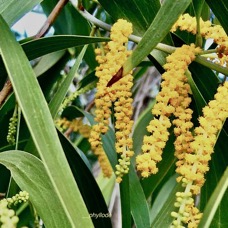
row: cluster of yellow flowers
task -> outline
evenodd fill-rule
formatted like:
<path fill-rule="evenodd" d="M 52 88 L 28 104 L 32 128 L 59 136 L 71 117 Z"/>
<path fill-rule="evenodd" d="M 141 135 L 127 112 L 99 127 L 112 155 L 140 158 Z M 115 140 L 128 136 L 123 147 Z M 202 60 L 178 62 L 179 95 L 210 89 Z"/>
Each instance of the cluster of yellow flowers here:
<path fill-rule="evenodd" d="M 17 130 L 18 118 L 18 107 L 16 104 L 14 112 L 12 117 L 10 118 L 9 123 L 7 138 L 7 142 L 12 145 L 14 145 L 16 142 L 16 134 Z"/>
<path fill-rule="evenodd" d="M 193 111 L 189 107 L 191 100 L 189 96 L 191 90 L 185 75 L 189 65 L 201 51 L 199 48 L 192 44 L 190 46 L 186 45 L 176 49 L 174 53 L 167 57 L 167 62 L 164 66 L 165 72 L 162 76 L 161 90 L 156 97 L 157 102 L 153 108 L 152 113 L 155 117 L 150 123 L 147 129 L 151 135 L 144 137 L 142 149 L 142 154 L 137 156 L 136 160 L 137 170 L 141 172 L 142 177 L 147 177 L 152 174 L 155 174 L 158 170 L 156 164 L 162 159 L 161 155 L 169 135 L 168 129 L 171 127 L 171 122 L 174 126 L 174 133 L 176 137 L 175 144 L 175 155 L 178 159 L 176 163 L 176 172 L 180 174 L 176 181 L 181 182 L 185 190 L 182 192 L 177 192 L 175 206 L 178 212 L 171 212 L 174 219 L 171 227 L 184 227 L 183 224 L 188 224 L 188 227 L 197 227 L 202 215 L 195 206 L 193 196 L 199 194 L 201 188 L 205 181 L 204 174 L 209 170 L 208 166 L 208 162 L 211 158 L 211 154 L 216 141 L 217 134 L 221 129 L 225 120 L 228 115 L 228 103 L 226 99 L 228 92 L 228 82 L 225 82 L 223 86 L 219 87 L 214 100 L 209 102 L 208 106 L 203 109 L 203 117 L 199 118 L 200 127 L 195 128 L 193 135 L 192 131 L 193 125 L 191 121 Z M 228 40 L 226 35 L 221 26 L 216 26 L 212 27 L 210 22 L 203 22 L 201 19 L 201 35 L 206 38 L 213 38 L 216 43 L 220 45 L 218 49 L 218 56 L 224 58 L 227 54 Z M 196 19 L 187 14 L 181 16 L 171 30 L 174 31 L 178 28 L 196 34 Z"/>
<path fill-rule="evenodd" d="M 92 128 L 90 139 L 91 146 L 94 151 L 100 150 L 98 160 L 100 156 L 105 159 L 106 155 L 102 150 L 101 134 L 105 134 L 108 130 L 112 104 L 114 103 L 116 138 L 116 151 L 120 154 L 119 163 L 116 167 L 117 182 L 121 182 L 123 174 L 128 172 L 129 161 L 131 156 L 133 155 L 132 146 L 132 140 L 130 136 L 133 123 L 131 120 L 132 113 L 133 113 L 131 104 L 132 102 L 131 94 L 132 80 L 132 75 L 130 74 L 123 76 L 121 67 L 131 52 L 127 50 L 128 37 L 132 32 L 132 25 L 125 20 L 119 19 L 112 27 L 110 35 L 111 41 L 106 44 L 104 48 L 96 49 L 97 60 L 100 65 L 96 68 L 96 75 L 99 79 L 97 86 L 97 92 L 95 98 L 95 103 L 96 107 L 95 114 L 95 120 L 97 123 Z M 105 165 L 103 161 L 103 165 L 101 162 L 101 167 Z M 104 162 L 108 162 L 107 158 Z M 111 172 L 107 175 L 110 176 Z M 107 168 L 107 163 L 105 167 Z"/>
<path fill-rule="evenodd" d="M 29 199 L 29 193 L 25 191 L 20 191 L 20 192 L 10 198 L 3 199 L 3 201 L 7 201 L 9 207 L 11 207 L 13 205 L 18 205 L 16 204 L 27 202 Z"/>
<path fill-rule="evenodd" d="M 209 170 L 208 165 L 208 161 L 211 160 L 211 153 L 213 153 L 213 149 L 217 139 L 217 134 L 222 128 L 224 122 L 228 116 L 228 102 L 227 98 L 228 90 L 228 82 L 225 82 L 224 85 L 220 86 L 217 91 L 215 95 L 215 99 L 209 102 L 207 106 L 203 108 L 203 116 L 199 118 L 200 126 L 194 129 L 194 140 L 190 143 L 190 147 L 193 152 L 185 156 L 185 162 L 180 170 L 180 172 L 183 178 L 182 180 L 185 184 L 185 185 L 190 183 L 193 194 L 199 194 L 201 188 L 205 181 L 204 174 Z M 184 177 L 186 179 L 183 181 Z"/>
<path fill-rule="evenodd" d="M 220 60 L 219 63 L 222 65 L 226 65 L 228 61 L 228 56 L 227 58 L 228 52 L 228 38 L 225 31 L 224 30 L 221 25 L 214 25 L 209 21 L 203 21 L 201 17 L 200 22 L 200 35 L 206 39 L 210 38 L 214 40 L 214 42 L 218 44 L 219 46 L 217 49 L 218 55 L 217 62 L 219 57 Z M 196 18 L 191 16 L 188 14 L 183 14 L 172 27 L 171 32 L 175 32 L 178 29 L 187 31 L 195 35 L 197 31 Z"/>
<path fill-rule="evenodd" d="M 142 177 L 147 177 L 151 174 L 155 174 L 158 170 L 155 164 L 160 161 L 162 152 L 168 139 L 169 134 L 168 130 L 171 126 L 171 122 L 169 116 L 173 114 L 177 118 L 172 122 L 176 126 L 174 131 L 177 137 L 175 144 L 176 150 L 176 155 L 179 159 L 183 159 L 183 153 L 188 147 L 188 143 L 192 140 L 190 128 L 192 128 L 191 117 L 192 111 L 187 108 L 192 100 L 189 98 L 190 88 L 185 73 L 189 65 L 194 59 L 196 54 L 200 52 L 200 48 L 196 48 L 193 44 L 191 46 L 185 45 L 180 48 L 177 48 L 174 53 L 167 57 L 167 62 L 164 66 L 165 72 L 162 76 L 163 81 L 161 84 L 161 90 L 156 97 L 157 102 L 152 109 L 152 114 L 157 117 L 152 120 L 147 128 L 148 132 L 152 134 L 149 136 L 144 136 L 142 150 L 143 154 L 137 156 L 136 161 L 138 171 L 141 171 Z"/>
<path fill-rule="evenodd" d="M 79 132 L 83 137 L 88 138 L 89 138 L 91 129 L 92 128 L 88 125 L 83 123 L 83 118 L 76 118 L 70 121 L 71 120 L 67 120 L 64 116 L 64 118 L 60 118 L 56 120 L 55 121 L 56 126 L 62 130 L 70 130 L 70 132 Z"/>
<path fill-rule="evenodd" d="M 172 215 L 175 219 L 173 222 L 174 227 L 178 227 L 184 223 L 188 223 L 188 227 L 196 227 L 199 222 L 202 215 L 199 211 L 194 205 L 194 201 L 191 195 L 196 195 L 200 193 L 200 189 L 203 185 L 205 181 L 204 174 L 209 170 L 208 163 L 211 158 L 211 154 L 213 153 L 213 149 L 216 142 L 216 138 L 218 133 L 222 128 L 224 122 L 228 116 L 228 103 L 227 99 L 228 91 L 228 82 L 225 82 L 224 85 L 220 86 L 217 91 L 215 95 L 215 99 L 209 102 L 207 106 L 203 108 L 203 116 L 199 118 L 200 127 L 195 128 L 194 132 L 195 134 L 193 140 L 189 143 L 190 153 L 186 153 L 182 162 L 181 166 L 179 166 L 178 170 L 181 175 L 178 179 L 178 181 L 182 181 L 182 186 L 185 187 L 185 191 L 183 193 L 177 192 L 177 196 L 175 205 L 178 209 L 178 212 L 173 212 Z"/>
<path fill-rule="evenodd" d="M 1 228 L 10 228 L 8 227 L 16 228 L 17 226 L 17 224 L 19 220 L 18 216 L 16 216 L 14 210 L 8 208 L 7 205 L 8 205 L 7 201 L 0 201 L 0 224 Z"/>
<path fill-rule="evenodd" d="M 115 97 L 116 95 L 116 101 L 114 104 L 115 117 L 116 143 L 115 147 L 117 153 L 122 154 L 118 160 L 119 164 L 116 167 L 117 182 L 121 182 L 123 175 L 129 171 L 130 159 L 134 154 L 132 149 L 133 145 L 132 138 L 130 137 L 133 124 L 133 120 L 130 119 L 133 113 L 132 106 L 133 99 L 131 97 L 131 88 L 133 84 L 132 81 L 133 77 L 129 74 L 123 77 L 125 78 L 119 80 L 119 83 L 114 84 L 113 88 L 116 92 Z"/>
<path fill-rule="evenodd" d="M 228 82 L 225 82 L 224 85 L 219 87 L 214 100 L 210 101 L 207 106 L 203 110 L 203 116 L 199 118 L 200 126 L 194 129 L 194 134 L 190 133 L 193 126 L 191 122 L 191 117 L 192 111 L 179 103 L 178 109 L 186 109 L 184 113 L 183 111 L 174 115 L 179 117 L 172 122 L 175 125 L 174 132 L 177 137 L 175 143 L 175 154 L 179 160 L 176 163 L 177 167 L 176 172 L 180 174 L 176 181 L 182 181 L 182 185 L 185 189 L 184 192 L 177 192 L 175 205 L 178 209 L 177 213 L 172 211 L 171 215 L 175 218 L 172 224 L 172 227 L 184 227 L 183 224 L 188 224 L 188 227 L 197 227 L 202 216 L 198 209 L 194 206 L 194 200 L 192 196 L 199 194 L 201 188 L 205 182 L 204 175 L 209 169 L 208 162 L 211 158 L 211 154 L 215 145 L 218 132 L 221 130 L 224 122 L 228 116 L 228 103 L 226 98 L 228 94 Z M 203 37 L 208 38 L 213 38 L 215 43 L 219 44 L 218 52 L 218 56 L 223 65 L 226 61 L 228 52 L 228 40 L 226 35 L 221 26 L 212 26 L 209 21 L 204 22 L 201 19 L 200 24 L 200 32 Z M 175 24 L 172 29 L 174 32 L 178 27 L 182 30 L 186 30 L 196 35 L 196 19 L 187 14 L 183 14 Z"/>
<path fill-rule="evenodd" d="M 18 223 L 19 219 L 17 215 L 15 215 L 15 211 L 11 209 L 9 209 L 12 205 L 16 205 L 19 203 L 23 203 L 28 201 L 29 197 L 29 196 L 28 192 L 24 191 L 20 191 L 20 192 L 11 198 L 6 198 L 1 200 L 0 203 L 0 227 L 3 228 L 16 228 Z"/>

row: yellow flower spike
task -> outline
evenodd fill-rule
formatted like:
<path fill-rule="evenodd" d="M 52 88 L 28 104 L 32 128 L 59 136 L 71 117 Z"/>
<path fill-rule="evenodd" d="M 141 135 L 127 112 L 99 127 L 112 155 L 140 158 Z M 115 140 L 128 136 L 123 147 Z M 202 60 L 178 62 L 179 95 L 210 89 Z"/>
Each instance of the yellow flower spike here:
<path fill-rule="evenodd" d="M 175 144 L 176 150 L 175 155 L 180 159 L 184 159 L 183 151 L 188 150 L 188 145 L 192 140 L 192 136 L 189 129 L 192 128 L 191 117 L 192 111 L 187 108 L 192 100 L 189 97 L 190 87 L 187 83 L 187 78 L 185 74 L 189 64 L 195 59 L 195 55 L 199 53 L 200 49 L 196 48 L 194 44 L 189 46 L 184 44 L 181 48 L 177 48 L 175 52 L 166 58 L 167 62 L 164 66 L 165 72 L 162 76 L 163 81 L 161 84 L 161 89 L 156 98 L 157 103 L 153 106 L 152 114 L 159 117 L 152 120 L 148 126 L 147 129 L 151 136 L 145 136 L 143 142 L 142 150 L 143 154 L 137 156 L 136 160 L 137 170 L 140 171 L 143 177 L 148 176 L 157 172 L 156 163 L 160 161 L 162 153 L 169 135 L 168 129 L 172 126 L 168 116 L 174 115 L 177 118 L 172 122 L 176 126 L 174 130 L 176 136 L 182 135 L 184 133 L 185 137 L 177 137 Z M 145 154 L 149 154 L 149 161 L 140 158 L 145 156 Z M 177 163 L 182 164 L 183 162 Z"/>
<path fill-rule="evenodd" d="M 131 74 L 127 74 L 123 78 L 122 73 L 123 68 L 121 68 L 123 64 L 131 53 L 131 52 L 127 50 L 126 44 L 128 41 L 128 37 L 132 32 L 132 24 L 122 19 L 120 19 L 112 26 L 110 35 L 111 41 L 106 44 L 104 48 L 104 53 L 102 53 L 101 49 L 96 49 L 95 53 L 97 54 L 97 60 L 100 65 L 96 69 L 96 75 L 99 79 L 97 86 L 97 92 L 95 98 L 95 104 L 96 108 L 95 113 L 95 120 L 97 123 L 92 128 L 91 136 L 89 140 L 94 151 L 95 149 L 99 162 L 103 161 L 108 162 L 108 159 L 104 159 L 106 156 L 104 151 L 101 153 L 102 144 L 100 135 L 106 133 L 108 129 L 112 103 L 114 103 L 114 107 L 116 122 L 115 121 L 116 137 L 116 150 L 120 155 L 119 163 L 116 167 L 117 182 L 121 182 L 123 175 L 128 172 L 130 157 L 133 156 L 131 133 L 133 122 L 131 118 L 133 112 L 132 105 L 131 91 L 133 78 Z M 102 169 L 103 164 L 100 163 Z M 102 155 L 102 159 L 99 158 Z M 105 165 L 107 169 L 107 164 L 105 164 Z"/>
<path fill-rule="evenodd" d="M 196 128 L 194 132 L 195 134 L 194 138 L 192 142 L 190 142 L 191 153 L 185 155 L 185 159 L 178 165 L 178 171 L 181 175 L 178 179 L 178 181 L 182 181 L 183 185 L 185 188 L 184 193 L 189 195 L 189 199 L 186 201 L 180 201 L 179 197 L 180 195 L 178 193 L 175 205 L 179 210 L 172 215 L 176 214 L 173 224 L 181 225 L 186 224 L 190 227 L 197 227 L 202 215 L 199 211 L 194 205 L 194 201 L 191 195 L 195 195 L 199 194 L 200 190 L 203 185 L 205 181 L 204 174 L 209 170 L 208 163 L 211 158 L 211 153 L 213 153 L 213 148 L 216 142 L 216 137 L 218 133 L 221 129 L 225 120 L 228 116 L 228 103 L 227 99 L 228 93 L 228 82 L 226 82 L 221 86 L 217 90 L 217 92 L 214 97 L 215 99 L 209 102 L 207 106 L 203 110 L 203 116 L 199 118 L 200 126 Z M 183 214 L 183 210 L 189 214 L 188 221 L 186 222 L 180 218 Z M 222 115 L 218 115 L 219 112 Z"/>

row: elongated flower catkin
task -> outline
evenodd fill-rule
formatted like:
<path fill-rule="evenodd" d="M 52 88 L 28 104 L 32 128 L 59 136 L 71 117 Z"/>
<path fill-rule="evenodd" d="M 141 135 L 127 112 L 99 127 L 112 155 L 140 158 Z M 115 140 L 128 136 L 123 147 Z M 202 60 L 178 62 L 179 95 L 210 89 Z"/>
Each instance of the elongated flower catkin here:
<path fill-rule="evenodd" d="M 124 174 L 128 172 L 130 162 L 130 158 L 133 154 L 132 147 L 131 131 L 133 123 L 131 120 L 132 112 L 133 114 L 132 107 L 131 89 L 133 79 L 131 73 L 128 74 L 122 77 L 121 72 L 121 67 L 131 52 L 127 50 L 126 45 L 128 41 L 128 37 L 132 32 L 132 24 L 120 18 L 112 27 L 110 36 L 111 40 L 103 49 L 96 49 L 97 60 L 100 65 L 96 68 L 96 75 L 99 79 L 97 86 L 97 91 L 95 99 L 96 110 L 95 111 L 95 120 L 97 123 L 92 128 L 90 142 L 93 150 L 97 150 L 98 147 L 100 152 L 101 152 L 102 145 L 101 138 L 101 134 L 105 134 L 107 132 L 109 125 L 112 105 L 114 102 L 116 141 L 116 151 L 120 154 L 119 163 L 116 167 L 117 182 L 121 181 Z M 120 74 L 117 79 L 113 80 L 118 71 Z M 99 152 L 98 160 L 99 156 L 106 157 L 105 153 L 100 153 Z M 105 176 L 111 176 L 111 171 L 109 174 Z M 104 167 L 102 163 L 100 167 Z M 108 159 L 104 161 L 107 162 Z M 107 163 L 105 166 L 107 168 Z"/>
<path fill-rule="evenodd" d="M 148 177 L 149 175 L 157 173 L 157 164 L 161 159 L 162 152 L 165 146 L 169 136 L 168 130 L 171 126 L 171 122 L 169 118 L 172 114 L 180 119 L 173 122 L 176 126 L 176 134 L 177 136 L 185 130 L 189 130 L 192 126 L 190 121 L 191 117 L 191 110 L 186 109 L 192 100 L 188 97 L 190 90 L 185 73 L 190 63 L 194 60 L 195 56 L 200 50 L 193 45 L 184 45 L 180 48 L 177 48 L 174 53 L 167 57 L 167 62 L 164 66 L 165 72 L 162 76 L 163 81 L 161 84 L 161 90 L 156 97 L 156 103 L 152 110 L 152 114 L 157 117 L 152 120 L 147 128 L 148 132 L 152 135 L 144 137 L 142 149 L 143 154 L 137 156 L 136 161 L 138 171 L 140 171 L 143 177 Z M 190 136 L 188 132 L 185 140 L 190 141 L 186 138 Z M 175 143 L 179 144 L 180 142 Z"/>
<path fill-rule="evenodd" d="M 173 222 L 174 227 L 176 227 L 184 224 L 188 224 L 188 227 L 197 227 L 199 222 L 202 215 L 199 211 L 194 205 L 194 201 L 191 195 L 196 195 L 200 193 L 200 190 L 203 185 L 205 181 L 204 174 L 209 170 L 208 163 L 211 158 L 217 138 L 217 134 L 222 128 L 223 124 L 228 116 L 228 102 L 227 98 L 228 94 L 228 82 L 225 82 L 224 85 L 220 86 L 217 91 L 214 97 L 215 99 L 209 102 L 207 106 L 203 108 L 203 116 L 199 118 L 199 127 L 195 128 L 194 133 L 195 133 L 194 140 L 190 144 L 191 153 L 186 154 L 184 161 L 179 167 L 179 172 L 181 176 L 178 179 L 178 181 L 182 181 L 182 185 L 186 188 L 183 193 L 177 193 L 177 196 L 175 205 L 178 209 L 178 212 L 173 213 L 172 216 L 175 218 Z M 181 194 L 187 196 L 187 200 L 180 196 Z M 184 213 L 187 216 L 183 216 Z"/>
<path fill-rule="evenodd" d="M 170 83 L 175 88 L 175 92 L 179 95 L 170 99 L 170 105 L 174 108 L 172 124 L 174 125 L 174 133 L 176 137 L 174 144 L 175 146 L 175 155 L 178 159 L 177 163 L 177 167 L 179 167 L 183 162 L 186 153 L 192 152 L 189 145 L 193 138 L 191 131 L 193 124 L 191 121 L 193 111 L 189 107 L 192 98 L 188 95 L 192 93 L 191 91 L 186 74 L 187 69 L 189 64 L 194 60 L 196 55 L 200 52 L 200 48 L 195 47 L 192 43 L 190 46 L 186 45 L 176 49 L 174 53 L 167 58 L 167 62 L 163 67 L 168 71 L 173 70 L 173 66 L 178 73 L 175 75 L 175 79 L 171 74 L 165 77 L 169 79 L 162 82 L 165 84 L 162 86 L 169 86 Z M 177 174 L 179 172 L 178 168 L 176 170 Z"/>

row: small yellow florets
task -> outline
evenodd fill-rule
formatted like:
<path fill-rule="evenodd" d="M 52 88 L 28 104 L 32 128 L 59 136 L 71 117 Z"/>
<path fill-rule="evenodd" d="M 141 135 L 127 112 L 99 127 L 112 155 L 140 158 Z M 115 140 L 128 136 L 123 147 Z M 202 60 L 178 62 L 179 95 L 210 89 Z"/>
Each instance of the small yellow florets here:
<path fill-rule="evenodd" d="M 190 87 L 187 83 L 187 78 L 185 74 L 189 64 L 194 60 L 196 54 L 200 52 L 200 49 L 195 47 L 192 43 L 192 46 L 184 45 L 180 48 L 177 48 L 174 53 L 167 57 L 167 62 L 164 66 L 165 72 L 162 76 L 163 81 L 161 84 L 162 89 L 158 94 L 156 98 L 157 103 L 153 106 L 152 113 L 155 116 L 161 116 L 157 119 L 152 120 L 147 128 L 148 132 L 152 135 L 144 137 L 142 149 L 143 154 L 136 157 L 137 170 L 141 171 L 142 177 L 147 177 L 151 174 L 155 174 L 158 170 L 156 165 L 161 159 L 162 152 L 165 146 L 169 136 L 168 128 L 172 125 L 168 117 L 173 115 L 177 118 L 172 122 L 176 126 L 174 130 L 177 137 L 175 144 L 176 148 L 176 155 L 179 159 L 183 159 L 183 151 L 188 150 L 188 143 L 192 140 L 192 136 L 188 129 L 192 129 L 191 117 L 192 111 L 187 108 L 192 100 L 189 97 Z"/>
<path fill-rule="evenodd" d="M 0 224 L 1 228 L 7 228 L 11 227 L 12 228 L 16 228 L 17 226 L 17 222 L 18 224 L 19 219 L 15 214 L 14 210 L 8 208 L 7 205 L 8 205 L 7 201 L 3 200 L 1 201 L 0 202 Z"/>
<path fill-rule="evenodd" d="M 215 95 L 215 99 L 209 102 L 207 106 L 203 110 L 203 116 L 199 118 L 200 127 L 195 128 L 195 135 L 193 139 L 189 144 L 190 149 L 189 153 L 186 154 L 178 165 L 178 171 L 181 175 L 177 180 L 182 182 L 183 187 L 185 187 L 185 194 L 196 195 L 200 193 L 200 190 L 203 185 L 205 181 L 204 174 L 209 170 L 208 163 L 211 158 L 211 154 L 215 145 L 217 133 L 221 130 L 224 122 L 228 116 L 228 103 L 227 99 L 228 93 L 228 82 L 225 82 L 224 85 L 219 87 Z M 171 214 L 176 219 L 172 222 L 175 228 L 175 225 L 181 225 L 184 223 L 188 224 L 188 227 L 197 227 L 198 223 L 202 216 L 198 209 L 194 207 L 194 201 L 192 197 L 189 198 L 189 201 L 184 200 L 177 196 L 175 205 L 178 209 L 179 207 L 178 211 Z M 183 211 L 189 213 L 189 216 L 187 220 L 183 219 Z"/>
<path fill-rule="evenodd" d="M 90 135 L 91 127 L 88 125 L 83 123 L 83 119 L 82 118 L 78 118 L 71 120 L 73 121 L 67 120 L 64 116 L 64 118 L 57 119 L 55 122 L 56 126 L 61 130 L 66 130 L 70 133 L 73 132 L 79 132 L 83 137 L 88 138 Z"/>
<path fill-rule="evenodd" d="M 228 38 L 225 31 L 224 30 L 221 25 L 212 25 L 210 21 L 204 21 L 200 18 L 200 35 L 206 39 L 212 38 L 216 44 L 217 43 L 219 45 L 217 50 L 218 52 L 217 61 L 216 59 L 217 62 L 219 57 L 219 64 L 223 65 L 228 63 Z M 185 15 L 181 15 L 177 22 L 174 24 L 171 31 L 174 32 L 178 29 L 187 31 L 193 34 L 196 34 L 197 30 L 196 18 L 192 17 L 188 14 L 183 14 Z"/>
<path fill-rule="evenodd" d="M 96 69 L 96 75 L 99 79 L 97 86 L 97 91 L 95 99 L 96 110 L 95 111 L 95 120 L 97 123 L 92 127 L 92 131 L 90 141 L 93 150 L 97 150 L 97 146 L 100 152 L 101 142 L 100 134 L 105 134 L 108 130 L 110 116 L 112 103 L 114 102 L 116 139 L 116 149 L 117 153 L 121 154 L 121 158 L 119 159 L 119 163 L 116 167 L 117 182 L 120 182 L 124 174 L 128 172 L 128 167 L 130 163 L 130 158 L 133 154 L 132 147 L 131 131 L 133 123 L 131 120 L 132 112 L 133 114 L 132 105 L 131 90 L 133 83 L 132 84 L 133 79 L 131 74 L 127 74 L 123 78 L 121 74 L 120 77 L 115 83 L 110 86 L 107 86 L 109 82 L 120 69 L 131 52 L 127 50 L 126 45 L 128 41 L 128 37 L 132 32 L 132 24 L 120 18 L 112 27 L 110 36 L 111 40 L 104 48 L 104 54 L 100 48 L 95 51 L 97 55 L 96 59 L 100 65 Z M 104 160 L 108 162 L 108 159 Z"/>
<path fill-rule="evenodd" d="M 211 158 L 211 153 L 213 153 L 213 148 L 216 142 L 216 135 L 221 129 L 225 120 L 228 116 L 228 104 L 227 100 L 228 88 L 228 82 L 225 82 L 223 86 L 219 87 L 217 92 L 215 96 L 215 100 L 209 102 L 207 106 L 203 110 L 203 116 L 199 118 L 200 127 L 195 128 L 195 137 L 189 145 L 190 147 L 190 154 L 185 154 L 185 160 L 178 169 L 178 170 L 182 177 L 183 177 L 191 183 L 192 183 L 192 191 L 194 194 L 198 194 L 200 189 L 204 183 L 204 174 L 209 170 L 208 166 L 208 162 Z"/>
<path fill-rule="evenodd" d="M 29 196 L 28 192 L 24 191 L 20 191 L 20 192 L 11 198 L 7 198 L 0 201 L 0 227 L 3 228 L 16 228 L 19 220 L 18 216 L 15 215 L 15 211 L 11 209 L 9 209 L 11 206 L 16 205 L 19 203 L 23 203 L 28 201 L 29 197 Z"/>
<path fill-rule="evenodd" d="M 178 212 L 171 212 L 171 215 L 174 219 L 171 227 L 186 227 L 182 225 L 184 224 L 188 224 L 188 227 L 196 228 L 197 227 L 202 216 L 202 213 L 199 213 L 199 211 L 194 205 L 194 200 L 193 200 L 191 192 L 177 192 L 176 195 L 176 201 L 174 205 L 175 207 L 180 208 Z"/>

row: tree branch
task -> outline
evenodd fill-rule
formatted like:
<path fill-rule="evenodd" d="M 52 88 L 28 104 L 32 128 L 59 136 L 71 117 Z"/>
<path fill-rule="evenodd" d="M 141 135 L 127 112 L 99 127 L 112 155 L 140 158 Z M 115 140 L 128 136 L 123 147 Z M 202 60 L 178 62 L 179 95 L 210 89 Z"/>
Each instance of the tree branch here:
<path fill-rule="evenodd" d="M 50 14 L 42 27 L 39 32 L 35 35 L 35 39 L 37 39 L 44 36 L 49 30 L 51 26 L 54 22 L 60 13 L 63 8 L 69 1 L 70 0 L 59 0 L 59 1 L 54 8 Z"/>
<path fill-rule="evenodd" d="M 12 85 L 9 79 L 8 81 L 7 79 L 6 83 L 5 83 L 3 88 L 0 92 L 0 108 L 4 102 L 11 92 L 12 90 Z"/>
<path fill-rule="evenodd" d="M 59 14 L 63 8 L 69 1 L 70 0 L 59 0 L 59 1 L 54 8 L 48 17 L 46 21 L 40 30 L 35 36 L 34 38 L 37 39 L 44 36 L 49 30 L 51 26 L 54 22 Z M 10 81 L 11 80 L 7 80 L 3 88 L 0 92 L 0 107 L 1 107 L 3 103 L 9 95 L 11 93 L 12 89 L 12 85 Z"/>

